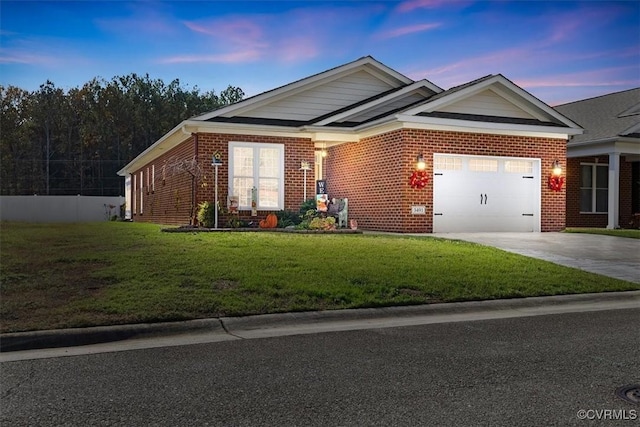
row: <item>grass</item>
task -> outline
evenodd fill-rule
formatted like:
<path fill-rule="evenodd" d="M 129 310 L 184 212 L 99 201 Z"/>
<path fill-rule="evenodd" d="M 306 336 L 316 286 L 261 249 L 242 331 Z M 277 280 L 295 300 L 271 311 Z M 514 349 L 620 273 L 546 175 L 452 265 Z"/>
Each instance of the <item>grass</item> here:
<path fill-rule="evenodd" d="M 469 243 L 425 237 L 361 235 L 264 233 L 162 233 L 158 225 L 136 223 L 105 222 L 86 224 L 44 224 L 2 223 L 0 233 L 0 270 L 2 301 L 0 308 L 1 332 L 145 322 L 150 322 L 295 311 L 369 307 L 638 289 L 637 285 Z"/>
<path fill-rule="evenodd" d="M 594 234 L 607 235 L 621 237 L 640 239 L 640 229 L 616 229 L 594 228 L 568 228 L 564 231 L 571 233 L 583 233 Z"/>

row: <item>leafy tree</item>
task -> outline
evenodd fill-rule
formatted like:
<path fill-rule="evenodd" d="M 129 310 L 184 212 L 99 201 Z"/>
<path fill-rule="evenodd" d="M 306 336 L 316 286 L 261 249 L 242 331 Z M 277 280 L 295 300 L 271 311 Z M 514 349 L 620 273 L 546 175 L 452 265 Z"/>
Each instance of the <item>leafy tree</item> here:
<path fill-rule="evenodd" d="M 134 73 L 124 76 L 117 76 L 108 81 L 96 77 L 80 87 L 64 91 L 48 80 L 32 93 L 14 86 L 0 87 L 0 103 L 2 110 L 0 140 L 0 194 L 53 194 L 120 195 L 123 191 L 123 181 L 116 174 L 118 170 L 183 120 L 241 100 L 245 93 L 238 87 L 229 86 L 218 95 L 213 91 L 203 93 L 196 87 L 187 91 L 177 78 L 166 85 L 162 80 Z"/>

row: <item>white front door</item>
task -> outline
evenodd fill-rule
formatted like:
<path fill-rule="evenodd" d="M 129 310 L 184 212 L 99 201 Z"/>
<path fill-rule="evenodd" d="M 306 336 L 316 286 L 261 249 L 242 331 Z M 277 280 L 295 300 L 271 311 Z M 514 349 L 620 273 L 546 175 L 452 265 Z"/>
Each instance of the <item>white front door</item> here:
<path fill-rule="evenodd" d="M 540 230 L 540 159 L 434 154 L 433 232 L 496 232 L 500 231 L 529 232 Z"/>

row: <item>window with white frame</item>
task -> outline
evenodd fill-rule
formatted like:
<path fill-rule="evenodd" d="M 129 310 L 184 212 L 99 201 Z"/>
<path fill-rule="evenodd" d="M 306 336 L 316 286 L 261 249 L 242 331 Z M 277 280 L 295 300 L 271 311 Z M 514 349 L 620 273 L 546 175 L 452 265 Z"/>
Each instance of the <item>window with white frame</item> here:
<path fill-rule="evenodd" d="M 580 211 L 584 213 L 608 213 L 608 165 L 604 164 L 586 164 L 582 163 L 580 171 Z"/>
<path fill-rule="evenodd" d="M 458 157 L 438 156 L 434 156 L 434 170 L 462 170 L 462 158 Z"/>
<path fill-rule="evenodd" d="M 230 194 L 238 197 L 239 209 L 251 209 L 252 189 L 256 188 L 257 210 L 279 210 L 284 209 L 284 145 L 241 142 L 229 142 L 229 178 Z"/>
<path fill-rule="evenodd" d="M 476 172 L 498 172 L 498 160 L 494 159 L 473 158 L 469 160 L 469 170 Z"/>

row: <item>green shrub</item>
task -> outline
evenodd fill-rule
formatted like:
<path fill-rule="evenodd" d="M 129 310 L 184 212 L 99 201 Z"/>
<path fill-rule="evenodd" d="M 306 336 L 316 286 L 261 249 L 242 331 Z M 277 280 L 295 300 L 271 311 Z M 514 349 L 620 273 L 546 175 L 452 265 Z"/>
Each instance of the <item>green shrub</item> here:
<path fill-rule="evenodd" d="M 206 228 L 210 228 L 214 227 L 215 223 L 215 204 L 207 201 L 206 201 L 199 204 L 198 207 L 197 218 L 200 225 Z"/>
<path fill-rule="evenodd" d="M 309 229 L 314 230 L 331 230 L 335 229 L 335 222 L 336 222 L 334 217 L 315 217 L 310 221 L 309 225 Z"/>
<path fill-rule="evenodd" d="M 299 224 L 302 220 L 301 215 L 295 212 L 282 210 L 275 213 L 278 219 L 277 228 L 285 228 L 291 226 L 295 226 Z"/>
<path fill-rule="evenodd" d="M 300 215 L 304 215 L 308 213 L 308 211 L 313 210 L 315 213 L 316 207 L 316 200 L 312 198 L 313 199 L 309 199 L 302 203 L 301 208 L 300 206 L 299 213 Z"/>

